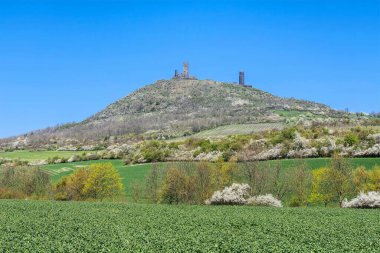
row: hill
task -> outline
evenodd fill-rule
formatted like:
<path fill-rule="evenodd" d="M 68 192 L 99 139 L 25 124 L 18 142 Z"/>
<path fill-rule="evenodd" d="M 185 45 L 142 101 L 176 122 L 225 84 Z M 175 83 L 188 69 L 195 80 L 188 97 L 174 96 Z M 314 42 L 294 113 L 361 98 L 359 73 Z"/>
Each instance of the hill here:
<path fill-rule="evenodd" d="M 119 100 L 80 123 L 68 124 L 53 128 L 36 131 L 26 135 L 28 142 L 43 143 L 59 143 L 63 141 L 72 143 L 92 140 L 96 141 L 103 140 L 116 136 L 123 136 L 129 134 L 139 134 L 150 135 L 164 139 L 185 136 L 221 126 L 241 124 L 277 123 L 273 125 L 278 127 L 278 123 L 285 123 L 290 118 L 305 115 L 309 117 L 323 119 L 344 117 L 344 112 L 338 112 L 323 104 L 290 98 L 282 98 L 254 88 L 246 87 L 230 83 L 219 82 L 210 80 L 160 80 L 153 84 L 144 87 Z M 18 142 L 26 142 L 25 137 Z"/>

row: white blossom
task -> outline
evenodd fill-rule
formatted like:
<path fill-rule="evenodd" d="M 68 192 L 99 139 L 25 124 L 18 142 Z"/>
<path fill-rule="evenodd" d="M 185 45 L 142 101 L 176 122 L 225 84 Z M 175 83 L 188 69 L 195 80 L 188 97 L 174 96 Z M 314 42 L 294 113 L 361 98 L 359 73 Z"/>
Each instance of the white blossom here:
<path fill-rule="evenodd" d="M 210 199 L 205 201 L 205 204 L 220 205 L 242 205 L 247 203 L 247 199 L 249 196 L 250 186 L 247 184 L 239 184 L 235 183 L 228 187 L 225 187 L 222 191 L 218 191 L 214 192 L 214 193 Z"/>
<path fill-rule="evenodd" d="M 281 207 L 282 207 L 282 205 L 281 201 L 277 199 L 271 194 L 267 194 L 265 195 L 261 195 L 252 197 L 248 199 L 247 204 L 251 205 L 262 206 Z"/>
<path fill-rule="evenodd" d="M 342 206 L 342 207 L 347 208 L 380 208 L 380 192 L 372 191 L 367 193 L 362 192 L 355 198 L 349 201 L 345 200 L 343 201 Z"/>

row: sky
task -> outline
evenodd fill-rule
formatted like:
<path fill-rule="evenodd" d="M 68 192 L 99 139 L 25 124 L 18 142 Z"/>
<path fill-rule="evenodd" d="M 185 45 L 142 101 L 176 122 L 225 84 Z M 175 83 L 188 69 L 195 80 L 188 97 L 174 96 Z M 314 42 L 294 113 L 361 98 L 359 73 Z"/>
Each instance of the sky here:
<path fill-rule="evenodd" d="M 0 137 L 7 137 L 66 122 L 81 121 L 137 89 L 161 79 L 170 79 L 176 68 L 181 69 L 184 59 L 190 62 L 190 73 L 201 79 L 236 82 L 240 70 L 245 71 L 246 82 L 259 89 L 284 97 L 292 97 L 324 103 L 336 109 L 348 109 L 354 112 L 380 112 L 380 0 L 327 0 L 310 0 L 192 1 L 92 1 L 86 0 L 67 1 L 0 0 Z"/>

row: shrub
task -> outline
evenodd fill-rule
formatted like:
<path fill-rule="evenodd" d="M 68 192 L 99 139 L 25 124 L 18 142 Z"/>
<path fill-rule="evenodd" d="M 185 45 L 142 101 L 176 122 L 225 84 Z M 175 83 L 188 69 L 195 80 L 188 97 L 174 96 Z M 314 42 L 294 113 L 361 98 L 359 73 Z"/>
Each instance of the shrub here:
<path fill-rule="evenodd" d="M 74 173 L 69 176 L 63 177 L 58 183 L 56 187 L 55 198 L 57 200 L 84 200 L 85 198 L 83 191 L 85 183 L 88 178 L 89 174 L 89 170 L 85 168 L 81 168 L 83 169 L 76 170 Z"/>
<path fill-rule="evenodd" d="M 354 133 L 348 133 L 344 138 L 344 145 L 347 146 L 352 146 L 357 145 L 360 141 L 358 136 Z"/>
<path fill-rule="evenodd" d="M 52 191 L 52 185 L 50 177 L 47 173 L 43 171 L 38 168 L 18 167 L 9 167 L 4 169 L 1 175 L 0 185 L 3 189 L 3 194 L 9 196 L 6 198 L 18 198 L 26 196 L 26 197 L 41 198 L 48 198 Z"/>
<path fill-rule="evenodd" d="M 367 194 L 362 192 L 355 198 L 350 201 L 344 200 L 342 204 L 342 207 L 347 208 L 380 208 L 380 192 L 371 191 L 373 192 L 368 192 Z"/>
<path fill-rule="evenodd" d="M 254 197 L 252 197 L 247 200 L 247 204 L 250 205 L 261 206 L 280 207 L 282 207 L 282 205 L 281 201 L 275 198 L 274 198 L 272 194 L 267 194 L 265 195 L 261 195 Z"/>
<path fill-rule="evenodd" d="M 164 161 L 166 157 L 170 156 L 169 155 L 169 151 L 165 143 L 157 141 L 150 141 L 144 143 L 141 149 L 141 153 L 147 162 L 157 162 Z"/>
<path fill-rule="evenodd" d="M 190 202 L 193 200 L 195 191 L 194 181 L 193 178 L 185 174 L 183 170 L 176 168 L 172 168 L 168 170 L 162 186 L 160 194 L 160 198 L 162 203 L 172 204 L 176 204 Z"/>
<path fill-rule="evenodd" d="M 205 204 L 220 205 L 243 205 L 247 203 L 247 199 L 249 198 L 250 186 L 247 184 L 241 184 L 233 183 L 230 187 L 226 187 L 221 191 L 216 191 L 209 200 L 206 200 Z"/>
<path fill-rule="evenodd" d="M 119 174 L 112 164 L 92 164 L 87 168 L 79 169 L 69 176 L 62 178 L 58 183 L 56 187 L 55 200 L 75 200 L 98 199 L 103 200 L 103 199 L 117 196 L 121 194 L 123 186 L 121 182 L 121 178 Z"/>
<path fill-rule="evenodd" d="M 89 173 L 88 177 L 85 182 L 84 187 L 82 192 L 86 197 L 96 199 L 102 199 L 110 197 L 114 197 L 120 195 L 122 191 L 123 187 L 120 175 L 111 163 L 106 164 L 93 164 L 89 166 Z"/>

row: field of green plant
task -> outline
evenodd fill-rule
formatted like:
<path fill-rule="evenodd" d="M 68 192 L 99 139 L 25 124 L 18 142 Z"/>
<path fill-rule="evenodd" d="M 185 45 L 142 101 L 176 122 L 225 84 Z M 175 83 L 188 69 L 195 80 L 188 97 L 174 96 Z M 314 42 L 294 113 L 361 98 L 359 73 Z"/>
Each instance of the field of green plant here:
<path fill-rule="evenodd" d="M 235 206 L 181 206 L 130 204 L 70 202 L 23 201 L 7 200 L 0 200 L 0 252 L 168 252 L 377 252 L 380 246 L 380 222 L 378 210 L 352 210 L 329 208 L 292 208 L 274 208 Z"/>
<path fill-rule="evenodd" d="M 11 152 L 0 152 L 0 158 L 15 160 L 29 161 L 46 160 L 53 157 L 57 156 L 65 158 L 69 158 L 73 155 L 79 155 L 83 153 L 83 151 L 15 151 Z"/>

